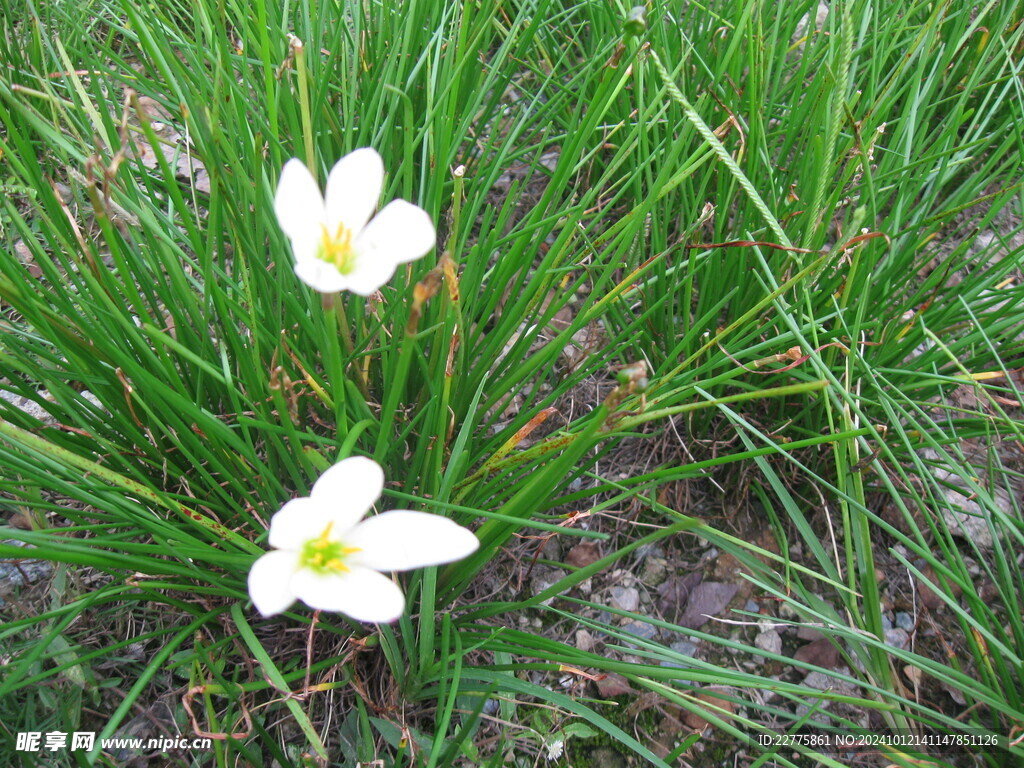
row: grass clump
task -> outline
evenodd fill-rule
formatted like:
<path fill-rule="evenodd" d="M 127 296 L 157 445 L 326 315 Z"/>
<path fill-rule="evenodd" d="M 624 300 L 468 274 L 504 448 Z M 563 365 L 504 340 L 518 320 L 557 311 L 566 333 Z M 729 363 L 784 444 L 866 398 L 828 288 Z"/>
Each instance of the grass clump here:
<path fill-rule="evenodd" d="M 567 754 L 599 732 L 640 765 L 699 761 L 700 738 L 668 753 L 602 710 L 590 688 L 557 689 L 565 669 L 616 675 L 667 712 L 699 714 L 741 753 L 787 765 L 842 765 L 844 757 L 803 743 L 792 753 L 760 749 L 757 733 L 817 729 L 996 735 L 1007 753 L 1023 752 L 1021 439 L 1020 12 L 1011 3 L 968 6 L 864 2 L 786 4 L 770 13 L 746 0 L 706 8 L 560 2 L 248 4 L 97 1 L 81 4 L 15 2 L 0 35 L 0 180 L 7 194 L 0 215 L 0 488 L 12 522 L 0 538 L 0 557 L 53 563 L 45 588 L 11 601 L 3 630 L 2 749 L 26 766 L 38 757 L 16 747 L 19 732 L 95 731 L 94 747 L 46 753 L 53 764 L 119 764 L 100 740 L 129 733 L 210 735 L 210 749 L 174 752 L 179 764 L 505 765 L 546 763 L 540 708 L 579 728 Z M 402 576 L 408 609 L 395 624 L 368 625 L 296 606 L 282 618 L 265 620 L 248 608 L 246 580 L 272 514 L 348 455 L 372 456 L 389 479 L 380 510 L 407 507 L 443 515 L 475 530 L 481 548 L 463 561 Z M 387 168 L 383 198 L 414 201 L 436 222 L 438 247 L 369 296 L 315 294 L 295 279 L 290 245 L 272 212 L 283 163 L 297 156 L 322 180 L 339 156 L 372 145 Z M 747 624 L 681 626 L 659 614 L 656 599 L 627 610 L 586 589 L 636 565 L 658 547 L 678 580 L 708 551 L 734 562 L 751 600 L 720 616 Z M 753 644 L 758 631 L 815 628 L 839 655 L 834 667 Z M 558 540 L 557 567 L 580 542 L 600 542 L 596 556 L 572 562 L 537 589 L 528 574 L 539 536 Z M 890 625 L 900 596 L 911 598 L 916 644 L 897 644 Z M 957 760 L 939 748 L 902 748 L 888 761 Z M 700 642 L 696 656 L 671 649 L 672 632 Z M 564 626 L 601 635 L 600 646 L 582 647 Z M 725 687 L 728 707 L 699 696 L 704 686 Z M 752 656 L 779 663 L 785 674 L 766 677 Z M 633 621 L 657 630 L 642 640 L 622 628 Z M 972 753 L 981 765 L 1005 758 L 995 750 Z M 832 677 L 824 691 L 807 682 L 813 671 Z"/>

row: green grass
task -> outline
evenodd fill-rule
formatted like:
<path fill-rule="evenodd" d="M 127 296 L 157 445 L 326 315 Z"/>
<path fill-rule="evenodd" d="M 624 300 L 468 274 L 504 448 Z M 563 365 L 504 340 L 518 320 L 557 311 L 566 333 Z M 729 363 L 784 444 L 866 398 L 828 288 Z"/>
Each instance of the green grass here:
<path fill-rule="evenodd" d="M 679 655 L 646 641 L 630 662 L 520 628 L 518 617 L 563 618 L 625 640 L 615 625 L 594 625 L 600 601 L 545 600 L 628 560 L 641 544 L 674 544 L 696 535 L 745 564 L 757 592 L 789 607 L 784 622 L 815 623 L 843 649 L 858 706 L 894 728 L 975 729 L 1018 738 L 1024 725 L 1020 466 L 1021 339 L 1021 13 L 1010 4 L 836 3 L 820 31 L 800 19 L 817 4 L 650 5 L 642 35 L 624 33 L 627 4 L 542 0 L 492 3 L 42 2 L 18 1 L 0 24 L 0 181 L 7 195 L 0 213 L 0 385 L 48 413 L 45 424 L 0 399 L 0 484 L 5 506 L 30 518 L 33 530 L 2 530 L 57 566 L 47 593 L 0 628 L 2 751 L 19 731 L 94 730 L 108 737 L 163 696 L 186 734 L 185 692 L 202 730 L 233 735 L 182 764 L 223 765 L 384 760 L 385 766 L 503 765 L 509 751 L 531 766 L 547 727 L 566 720 L 604 733 L 644 764 L 667 764 L 591 700 L 550 691 L 562 665 L 616 673 L 685 710 L 705 709 L 692 691 L 704 683 L 731 686 L 738 716 L 704 715 L 741 746 L 771 723 L 799 731 L 795 706 L 840 696 L 723 663 L 694 662 L 699 672 L 658 665 Z M 265 522 L 340 456 L 372 455 L 389 478 L 382 509 L 407 506 L 447 515 L 477 531 L 482 548 L 463 562 L 406 576 L 409 611 L 397 624 L 372 628 L 322 614 L 307 657 L 310 610 L 263 621 L 246 603 L 247 568 L 265 547 Z M 384 197 L 416 201 L 438 222 L 438 250 L 397 274 L 374 301 L 347 294 L 331 305 L 298 283 L 271 202 L 283 162 L 297 155 L 323 179 L 336 158 L 361 145 L 378 149 L 388 170 Z M 948 655 L 885 645 L 878 560 L 936 574 Z M 605 556 L 537 594 L 487 596 L 481 580 L 510 571 L 517 536 L 549 533 L 605 540 Z M 658 494 L 681 483 L 706 490 L 705 474 L 736 479 L 716 506 L 761 515 L 780 541 L 779 555 L 746 541 L 705 509 L 672 509 Z M 992 549 L 953 536 L 941 512 L 956 506 L 951 488 L 964 488 L 991 534 Z M 647 527 L 630 536 L 561 524 L 570 511 L 616 511 L 631 504 Z M 610 462 L 622 446 L 684 441 L 677 459 L 620 468 Z M 963 693 L 962 706 L 908 689 L 905 664 Z M 744 659 L 765 652 L 705 626 L 704 644 Z M 132 145 L 154 145 L 170 132 L 176 153 L 143 164 Z M 52 764 L 115 764 L 98 753 L 54 752 Z M 187 147 L 209 177 L 208 191 L 179 159 Z M 417 308 L 413 291 L 441 275 L 440 291 Z M 576 735 L 568 754 L 585 754 L 587 738 Z M 963 406 L 951 398 L 958 387 L 977 398 Z M 536 717 L 539 702 L 554 707 L 555 720 Z M 521 436 L 553 408 L 531 442 Z M 0 557 L 24 554 L 0 542 Z"/>

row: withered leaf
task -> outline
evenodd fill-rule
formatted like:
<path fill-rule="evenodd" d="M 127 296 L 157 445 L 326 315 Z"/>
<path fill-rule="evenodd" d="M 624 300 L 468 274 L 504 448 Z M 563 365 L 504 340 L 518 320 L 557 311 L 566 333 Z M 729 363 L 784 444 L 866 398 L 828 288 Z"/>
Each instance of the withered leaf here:
<path fill-rule="evenodd" d="M 566 563 L 576 568 L 582 568 L 590 565 L 600 559 L 601 555 L 599 542 L 593 541 L 585 541 L 576 545 L 570 549 L 566 556 Z"/>
<path fill-rule="evenodd" d="M 728 692 L 727 689 L 711 687 L 703 690 L 697 694 L 696 698 L 707 704 L 707 710 L 719 718 L 729 719 L 728 715 L 735 713 L 736 703 L 721 696 Z M 688 711 L 683 718 L 686 725 L 695 730 L 702 731 L 710 725 L 709 721 L 697 713 Z"/>

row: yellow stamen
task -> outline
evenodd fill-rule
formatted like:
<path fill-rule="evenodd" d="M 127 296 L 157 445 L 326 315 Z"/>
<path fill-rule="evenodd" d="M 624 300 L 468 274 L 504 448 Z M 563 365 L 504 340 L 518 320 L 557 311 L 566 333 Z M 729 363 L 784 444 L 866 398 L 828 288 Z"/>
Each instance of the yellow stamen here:
<path fill-rule="evenodd" d="M 332 543 L 330 540 L 330 533 L 333 526 L 333 521 L 329 521 L 325 528 L 316 541 L 314 545 L 317 549 L 322 549 L 328 546 Z"/>
<path fill-rule="evenodd" d="M 343 542 L 331 538 L 333 521 L 328 523 L 323 531 L 318 537 L 307 542 L 304 549 L 302 560 L 304 566 L 320 572 L 332 571 L 338 573 L 345 573 L 351 571 L 344 561 L 349 555 L 361 551 L 360 548 L 345 546 Z"/>
<path fill-rule="evenodd" d="M 321 241 L 316 257 L 331 264 L 342 274 L 348 274 L 355 268 L 355 252 L 352 246 L 352 231 L 339 223 L 333 236 L 329 231 L 326 225 L 321 224 Z"/>

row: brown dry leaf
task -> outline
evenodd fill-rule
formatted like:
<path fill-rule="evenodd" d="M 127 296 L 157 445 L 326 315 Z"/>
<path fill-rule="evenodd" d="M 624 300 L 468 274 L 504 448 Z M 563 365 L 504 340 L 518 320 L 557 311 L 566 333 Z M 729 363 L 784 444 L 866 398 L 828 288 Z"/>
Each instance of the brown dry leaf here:
<path fill-rule="evenodd" d="M 626 716 L 630 718 L 635 718 L 641 713 L 648 709 L 657 708 L 660 710 L 663 704 L 664 700 L 658 692 L 652 691 L 643 691 L 634 696 L 625 709 Z"/>
<path fill-rule="evenodd" d="M 919 598 L 922 604 L 930 610 L 936 610 L 944 603 L 939 595 L 923 580 L 917 581 L 917 590 Z M 922 576 L 929 582 L 938 584 L 936 573 L 930 564 L 926 564 L 922 571 Z M 955 599 L 959 597 L 962 591 L 955 582 L 951 582 L 950 585 L 951 596 Z"/>
<path fill-rule="evenodd" d="M 967 701 L 961 690 L 954 686 L 943 683 L 940 683 L 940 687 L 947 692 L 953 701 L 962 706 L 966 705 Z"/>
<path fill-rule="evenodd" d="M 24 512 L 19 511 L 14 513 L 8 522 L 12 527 L 24 530 L 33 530 L 33 524 L 31 518 Z"/>
<path fill-rule="evenodd" d="M 577 568 L 582 568 L 592 564 L 601 558 L 600 544 L 595 541 L 584 541 L 571 548 L 567 554 L 566 559 L 567 564 Z"/>
<path fill-rule="evenodd" d="M 662 707 L 663 715 L 653 734 L 649 734 L 650 740 L 649 747 L 658 757 L 664 759 L 671 753 L 685 730 L 682 721 L 686 711 L 672 703 Z"/>
<path fill-rule="evenodd" d="M 919 687 L 923 680 L 924 674 L 922 670 L 918 667 L 908 664 L 903 667 L 903 673 L 914 686 Z"/>
<path fill-rule="evenodd" d="M 721 696 L 729 692 L 727 688 L 719 687 L 709 687 L 696 694 L 697 699 L 709 705 L 707 709 L 717 717 L 722 718 L 735 713 L 736 703 Z M 691 711 L 686 713 L 684 717 L 684 723 L 695 731 L 702 731 L 709 726 L 710 722 L 699 714 Z M 726 710 L 724 713 L 718 710 Z"/>
<path fill-rule="evenodd" d="M 738 585 L 718 582 L 703 582 L 694 588 L 690 596 L 685 610 L 677 623 L 681 626 L 693 629 L 697 629 L 703 625 L 712 617 L 723 611 L 738 591 Z"/>
<path fill-rule="evenodd" d="M 841 664 L 841 657 L 838 648 L 827 638 L 821 638 L 805 645 L 798 649 L 794 655 L 795 660 L 827 669 L 837 669 Z"/>

